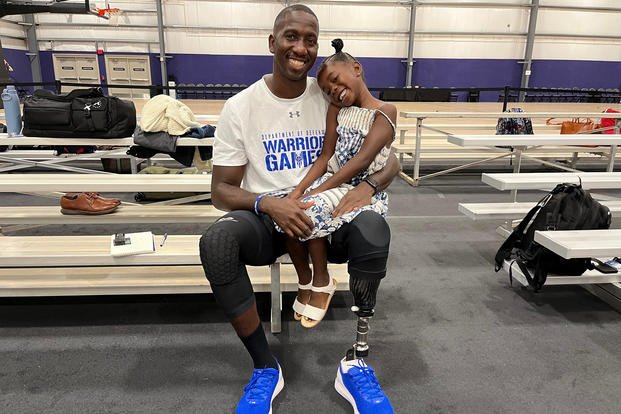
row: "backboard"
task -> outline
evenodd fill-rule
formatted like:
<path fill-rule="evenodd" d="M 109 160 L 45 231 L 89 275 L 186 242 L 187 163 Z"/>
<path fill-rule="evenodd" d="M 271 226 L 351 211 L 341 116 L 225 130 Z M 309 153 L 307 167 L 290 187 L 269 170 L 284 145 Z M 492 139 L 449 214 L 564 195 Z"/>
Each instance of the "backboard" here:
<path fill-rule="evenodd" d="M 92 11 L 88 0 L 84 0 L 80 2 L 67 2 L 63 0 L 50 0 L 46 1 L 28 0 L 0 0 L 0 17 L 11 15 L 37 13 L 54 13 L 77 14 L 84 14 L 91 13 Z"/>

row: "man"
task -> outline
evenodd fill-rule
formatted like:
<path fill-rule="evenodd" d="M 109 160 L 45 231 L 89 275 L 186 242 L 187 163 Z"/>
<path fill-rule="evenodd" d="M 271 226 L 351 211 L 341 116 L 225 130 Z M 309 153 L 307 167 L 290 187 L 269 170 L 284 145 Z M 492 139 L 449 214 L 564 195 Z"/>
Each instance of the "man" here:
<path fill-rule="evenodd" d="M 214 147 L 212 186 L 212 199 L 215 206 L 229 212 L 205 231 L 200 243 L 201 260 L 215 296 L 253 360 L 255 371 L 237 407 L 237 413 L 271 413 L 271 402 L 284 386 L 282 370 L 270 350 L 257 312 L 254 294 L 244 265 L 268 265 L 285 252 L 285 236 L 274 229 L 276 222 L 288 236 L 300 237 L 310 233 L 312 223 L 303 210 L 309 206 L 292 199 L 261 196 L 267 192 L 287 188 L 299 183 L 320 151 L 324 133 L 328 103 L 314 78 L 306 77 L 317 57 L 318 20 L 312 10 L 302 4 L 284 8 L 275 19 L 273 32 L 269 37 L 269 49 L 273 56 L 273 72 L 227 101 L 220 116 Z M 374 305 L 378 281 L 385 276 L 390 234 L 387 222 L 379 215 L 367 210 L 332 235 L 328 260 L 340 263 L 348 262 L 348 268 L 356 305 Z M 370 368 L 356 358 L 355 363 L 342 361 L 337 375 L 338 391 L 361 413 L 393 413 L 389 401 L 380 388 Z M 389 185 L 399 168 L 396 158 L 392 157 L 387 166 L 347 194 L 335 210 L 335 216 L 370 203 L 373 194 Z"/>

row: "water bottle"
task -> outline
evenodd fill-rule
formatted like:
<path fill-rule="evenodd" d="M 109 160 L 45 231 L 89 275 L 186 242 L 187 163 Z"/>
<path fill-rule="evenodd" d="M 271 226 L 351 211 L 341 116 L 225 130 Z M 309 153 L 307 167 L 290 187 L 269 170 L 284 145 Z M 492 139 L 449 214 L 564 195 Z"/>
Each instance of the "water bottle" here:
<path fill-rule="evenodd" d="M 1 97 L 3 102 L 8 136 L 11 137 L 21 134 L 22 127 L 22 123 L 19 99 L 15 86 L 9 85 L 2 91 Z"/>

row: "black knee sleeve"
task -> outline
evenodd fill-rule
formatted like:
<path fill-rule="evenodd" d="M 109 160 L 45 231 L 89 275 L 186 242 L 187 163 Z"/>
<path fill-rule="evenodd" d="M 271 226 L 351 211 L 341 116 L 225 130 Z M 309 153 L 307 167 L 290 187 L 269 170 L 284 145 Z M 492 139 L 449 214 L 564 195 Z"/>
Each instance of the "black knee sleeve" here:
<path fill-rule="evenodd" d="M 240 250 L 238 241 L 234 234 L 216 222 L 201 236 L 199 247 L 201 260 L 205 274 L 210 283 L 214 296 L 228 318 L 232 319 L 244 313 L 254 302 L 254 293 L 244 264 L 240 262 L 239 257 Z"/>
<path fill-rule="evenodd" d="M 348 265 L 348 272 L 352 278 L 378 280 L 386 276 L 386 267 L 390 242 L 390 229 L 384 218 L 372 211 L 363 211 L 352 222 L 348 224 L 344 232 L 337 232 L 333 234 L 332 242 L 346 246 Z"/>

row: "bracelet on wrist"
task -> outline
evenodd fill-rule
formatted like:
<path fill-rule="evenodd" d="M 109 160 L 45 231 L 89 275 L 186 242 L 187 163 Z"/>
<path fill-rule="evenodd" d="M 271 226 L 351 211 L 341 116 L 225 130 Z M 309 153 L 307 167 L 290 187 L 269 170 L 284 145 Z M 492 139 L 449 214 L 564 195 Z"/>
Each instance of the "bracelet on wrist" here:
<path fill-rule="evenodd" d="M 380 190 L 380 188 L 379 183 L 372 178 L 371 177 L 367 177 L 364 181 L 371 187 L 373 191 L 373 195 L 377 194 Z"/>
<path fill-rule="evenodd" d="M 265 195 L 266 194 L 261 194 L 255 199 L 254 206 L 254 211 L 257 216 L 260 214 L 259 208 L 259 204 L 262 199 Z"/>

